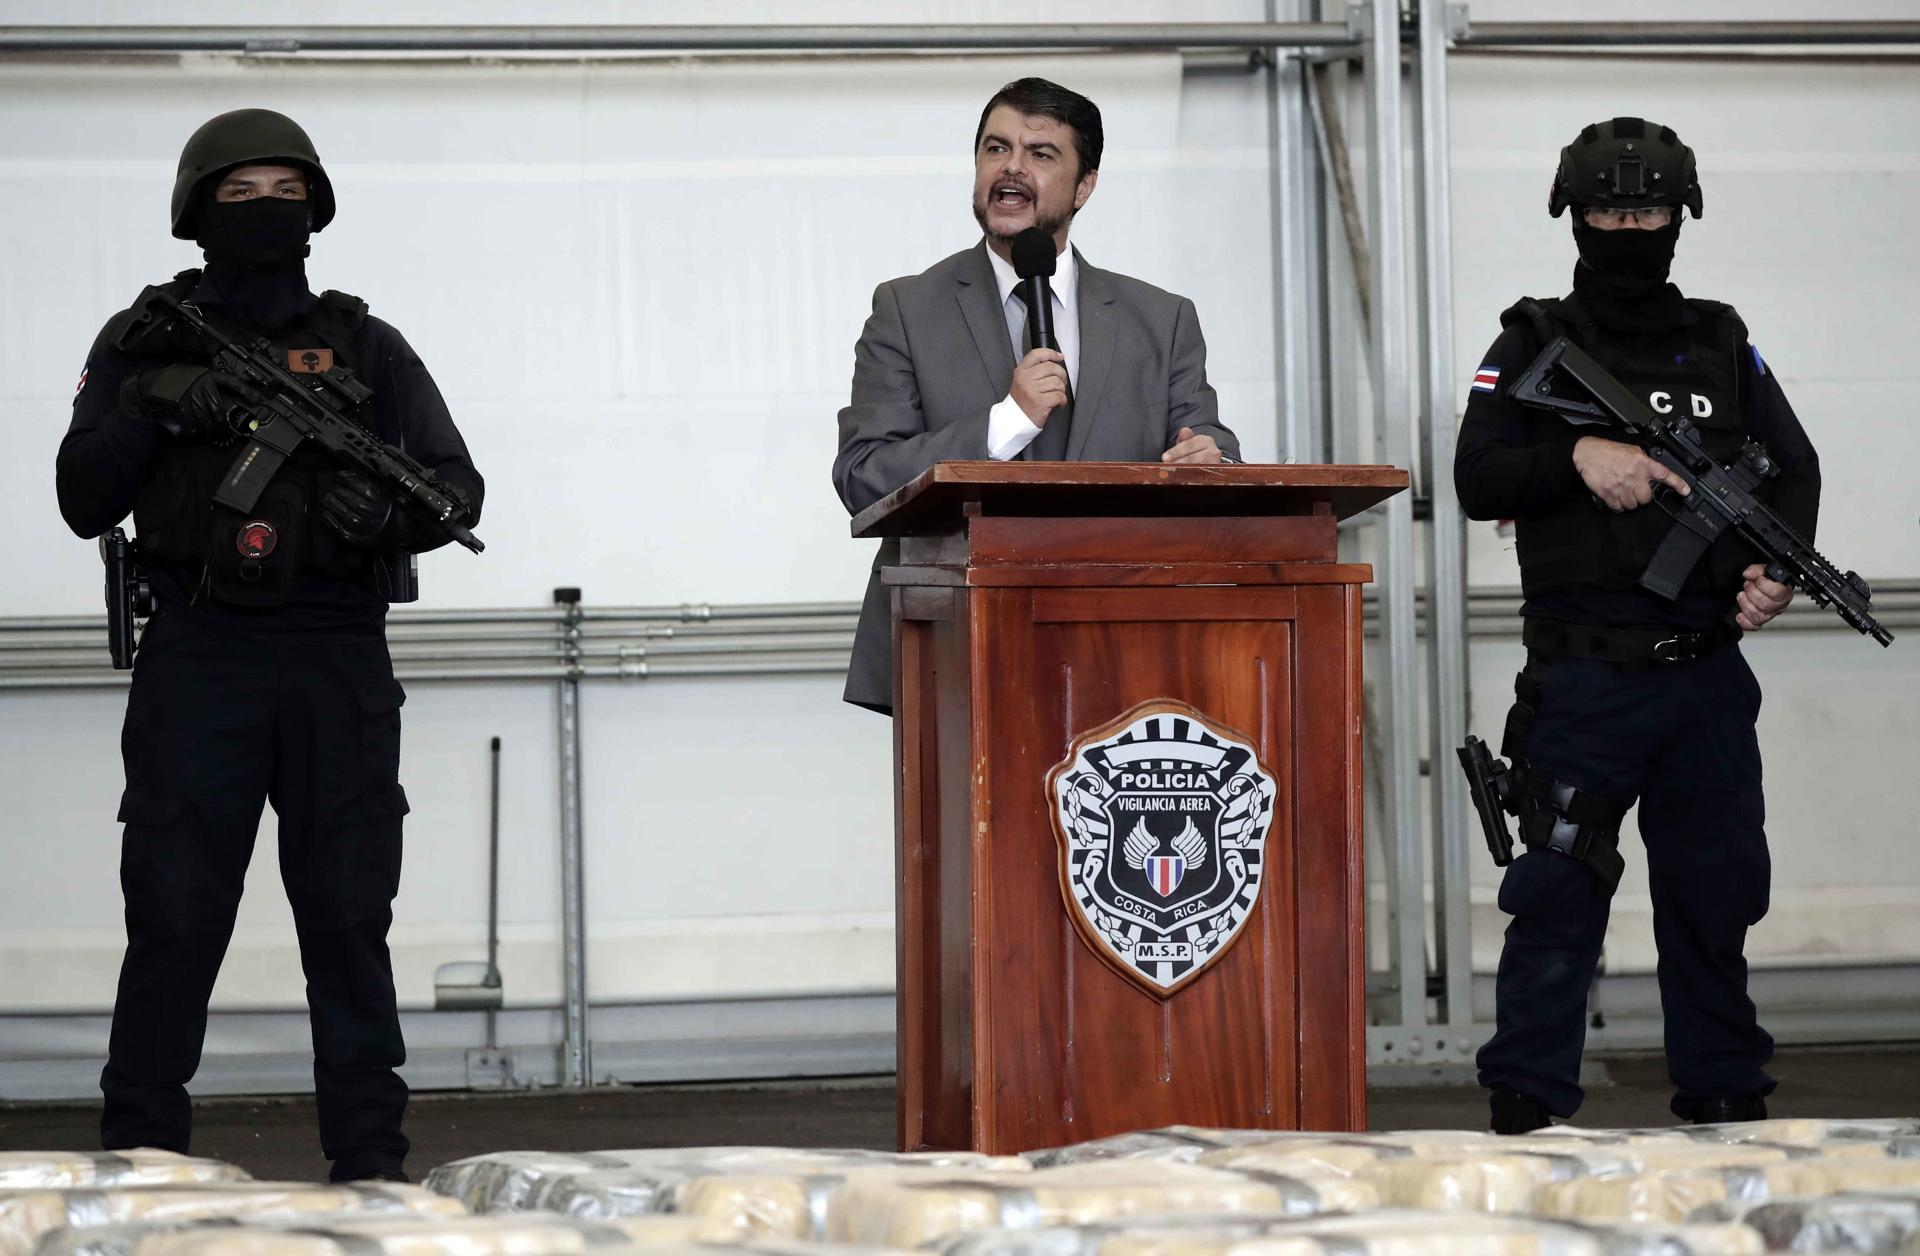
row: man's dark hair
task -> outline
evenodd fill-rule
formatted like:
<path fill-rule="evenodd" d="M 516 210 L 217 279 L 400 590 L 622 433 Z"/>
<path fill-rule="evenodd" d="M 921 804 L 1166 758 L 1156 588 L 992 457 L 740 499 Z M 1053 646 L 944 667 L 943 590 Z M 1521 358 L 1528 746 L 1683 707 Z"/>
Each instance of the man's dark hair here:
<path fill-rule="evenodd" d="M 1067 125 L 1074 132 L 1074 145 L 1080 164 L 1079 175 L 1098 170 L 1104 143 L 1100 109 L 1087 97 L 1045 79 L 1029 77 L 1005 84 L 987 103 L 982 112 L 974 141 L 974 149 L 977 153 L 987 120 L 994 109 L 1003 104 L 1011 106 L 1024 115 L 1045 117 Z"/>

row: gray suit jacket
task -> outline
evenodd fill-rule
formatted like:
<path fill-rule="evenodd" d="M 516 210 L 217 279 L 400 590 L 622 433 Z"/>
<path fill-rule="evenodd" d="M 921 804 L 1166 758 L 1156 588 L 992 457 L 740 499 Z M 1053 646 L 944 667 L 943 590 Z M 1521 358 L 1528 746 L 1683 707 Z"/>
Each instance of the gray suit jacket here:
<path fill-rule="evenodd" d="M 872 312 L 856 346 L 850 405 L 839 412 L 839 446 L 833 469 L 834 484 L 849 513 L 855 515 L 940 461 L 987 459 L 988 411 L 1007 396 L 1016 362 L 984 241 L 914 276 L 890 280 L 875 289 Z M 1206 380 L 1204 344 L 1192 302 L 1139 281 L 1092 267 L 1076 251 L 1081 342 L 1067 461 L 1158 461 L 1183 426 L 1214 437 L 1227 456 L 1239 458 L 1238 440 L 1218 419 L 1216 394 Z M 882 542 L 869 579 L 844 696 L 846 701 L 885 713 L 891 710 L 891 602 L 878 577 L 879 569 L 898 560 L 898 543 Z"/>

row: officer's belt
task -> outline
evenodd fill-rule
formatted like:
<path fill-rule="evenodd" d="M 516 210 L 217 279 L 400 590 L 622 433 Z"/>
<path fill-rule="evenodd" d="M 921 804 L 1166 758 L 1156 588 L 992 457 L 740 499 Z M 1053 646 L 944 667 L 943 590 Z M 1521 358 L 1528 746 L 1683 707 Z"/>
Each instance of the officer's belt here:
<path fill-rule="evenodd" d="M 1523 625 L 1523 642 L 1529 650 L 1546 655 L 1632 665 L 1656 665 L 1689 662 L 1704 658 L 1741 638 L 1741 630 L 1728 623 L 1702 632 L 1684 632 L 1671 629 L 1585 625 L 1527 616 Z"/>

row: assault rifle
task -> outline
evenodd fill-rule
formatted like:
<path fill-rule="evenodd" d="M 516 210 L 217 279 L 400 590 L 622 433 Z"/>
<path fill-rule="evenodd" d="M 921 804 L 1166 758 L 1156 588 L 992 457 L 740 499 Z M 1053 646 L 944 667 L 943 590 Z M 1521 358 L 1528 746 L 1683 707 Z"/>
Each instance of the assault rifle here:
<path fill-rule="evenodd" d="M 1715 539 L 1730 529 L 1753 545 L 1766 560 L 1768 578 L 1804 590 L 1820 606 L 1829 607 L 1860 632 L 1887 646 L 1894 637 L 1872 615 L 1870 585 L 1853 571 L 1840 572 L 1753 493 L 1760 484 L 1778 474 L 1778 466 L 1762 444 L 1749 439 L 1732 467 L 1722 467 L 1702 446 L 1697 428 L 1688 417 L 1658 414 L 1564 335 L 1554 338 L 1512 386 L 1508 395 L 1521 404 L 1548 410 L 1577 425 L 1603 425 L 1623 428 L 1653 458 L 1688 484 L 1690 492 L 1684 497 L 1663 486 L 1654 497 L 1675 521 L 1640 578 L 1641 586 L 1669 600 L 1677 599 L 1683 581 Z M 1570 379 L 1590 401 L 1554 392 L 1556 377 Z"/>
<path fill-rule="evenodd" d="M 297 447 L 310 440 L 339 463 L 364 472 L 405 502 L 419 508 L 438 530 L 477 554 L 485 545 L 464 525 L 472 510 L 459 491 L 439 481 L 430 470 L 404 452 L 384 444 L 349 415 L 373 395 L 345 366 L 298 376 L 284 367 L 264 338 L 244 341 L 212 323 L 190 304 L 158 289 L 136 314 L 138 327 L 158 322 L 161 335 L 183 328 L 210 354 L 213 367 L 245 382 L 258 396 L 250 395 L 238 434 L 247 440 L 215 495 L 215 502 L 244 514 L 250 511 L 278 470 Z"/>

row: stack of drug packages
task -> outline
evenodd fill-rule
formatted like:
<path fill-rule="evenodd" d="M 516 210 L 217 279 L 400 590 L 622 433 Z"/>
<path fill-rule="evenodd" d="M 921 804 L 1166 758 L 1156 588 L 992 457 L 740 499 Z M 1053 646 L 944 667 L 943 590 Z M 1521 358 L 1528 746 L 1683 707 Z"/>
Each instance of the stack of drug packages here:
<path fill-rule="evenodd" d="M 312 1256 L 582 1252 L 668 1256 L 868 1256 L 914 1249 L 937 1256 L 1411 1256 L 1460 1252 L 1538 1256 L 1712 1256 L 1773 1251 L 1920 1253 L 1920 1120 L 1765 1122 L 1734 1126 L 1628 1131 L 1558 1129 L 1516 1139 L 1449 1131 L 1362 1135 L 1171 1128 L 1014 1157 L 744 1147 L 566 1153 L 510 1152 L 462 1160 L 433 1171 L 422 1187 L 377 1184 L 335 1187 L 250 1182 L 233 1167 L 152 1152 L 0 1162 L 0 1256 L 171 1256 L 188 1253 Z"/>
<path fill-rule="evenodd" d="M 236 1166 L 162 1151 L 138 1150 L 107 1153 L 0 1152 L 0 1256 L 181 1256 L 191 1253 L 241 1256 L 363 1256 L 456 1253 L 478 1256 L 536 1253 L 657 1251 L 697 1246 L 714 1228 L 697 1217 L 656 1213 L 596 1221 L 538 1212 L 473 1216 L 459 1201 L 418 1186 L 379 1182 L 334 1185 L 255 1181 Z"/>
<path fill-rule="evenodd" d="M 429 1174 L 426 1185 L 489 1215 L 536 1208 L 599 1221 L 657 1213 L 707 1223 L 699 1243 L 792 1253 L 916 1249 L 945 1256 L 1405 1256 L 1459 1252 L 1539 1256 L 1713 1256 L 1770 1251 L 1875 1251 L 1920 1256 L 1920 1119 L 1872 1121 L 1790 1121 L 1658 1130 L 1585 1131 L 1564 1127 L 1517 1139 L 1454 1130 L 1365 1135 L 1172 1128 L 1006 1158 L 731 1148 L 607 1152 L 586 1156 L 510 1153 L 455 1162 Z"/>

